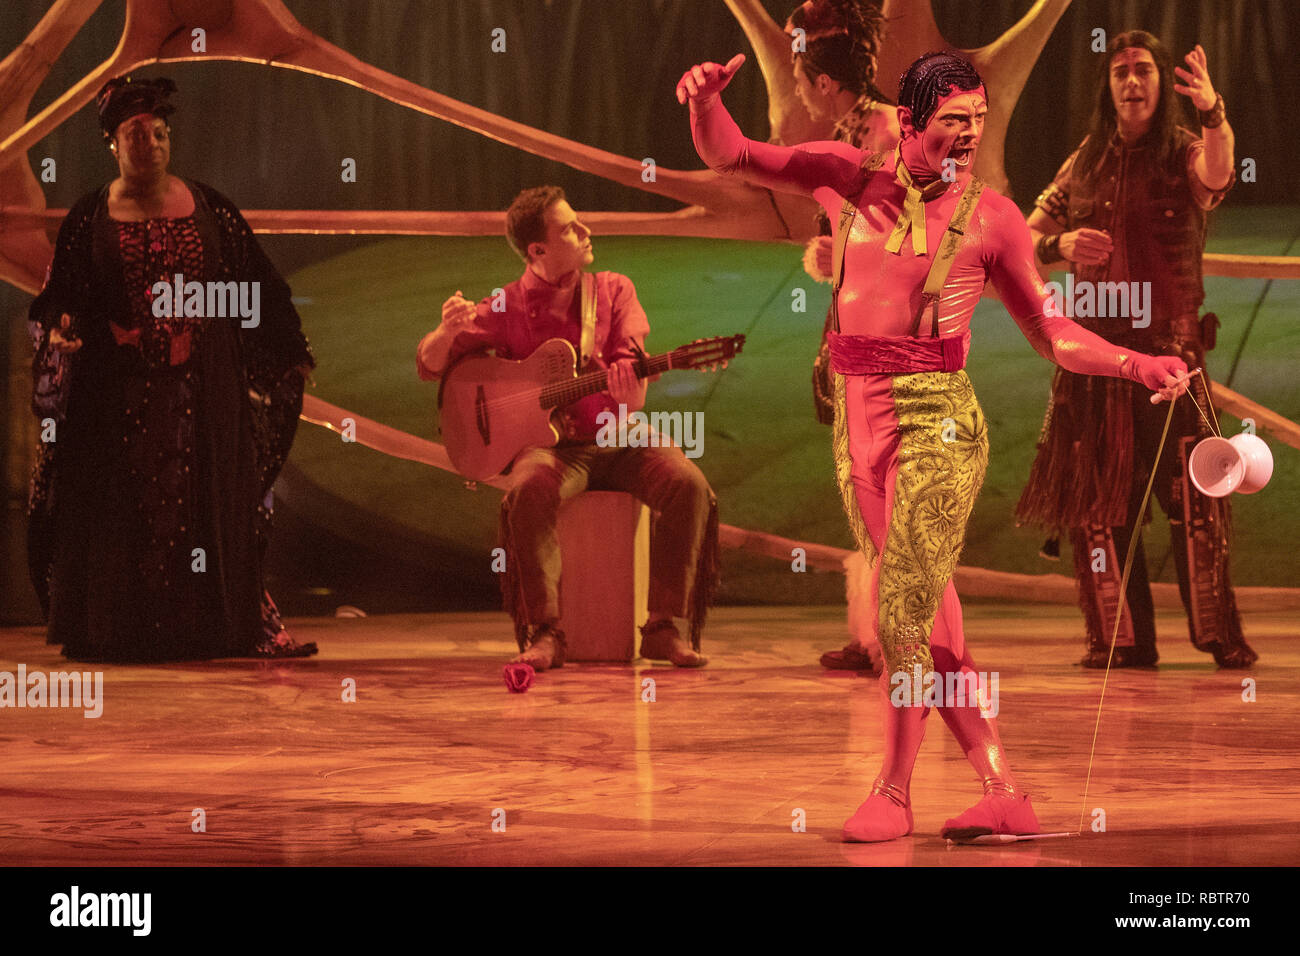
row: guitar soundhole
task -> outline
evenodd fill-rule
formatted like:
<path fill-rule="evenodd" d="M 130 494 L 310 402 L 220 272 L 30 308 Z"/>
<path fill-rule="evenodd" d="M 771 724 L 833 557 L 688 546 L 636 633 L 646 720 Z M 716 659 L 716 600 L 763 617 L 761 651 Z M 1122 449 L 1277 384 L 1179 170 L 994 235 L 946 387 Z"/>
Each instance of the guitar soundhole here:
<path fill-rule="evenodd" d="M 484 386 L 480 385 L 476 389 L 475 410 L 476 424 L 484 445 L 490 445 L 490 431 Z"/>

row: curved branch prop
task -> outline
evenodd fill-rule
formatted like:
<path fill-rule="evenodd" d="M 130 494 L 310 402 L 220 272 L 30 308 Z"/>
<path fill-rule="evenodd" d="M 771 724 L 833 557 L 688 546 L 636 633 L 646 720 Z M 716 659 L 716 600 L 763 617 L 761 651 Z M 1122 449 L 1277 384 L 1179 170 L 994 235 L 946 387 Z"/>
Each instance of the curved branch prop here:
<path fill-rule="evenodd" d="M 254 62 L 313 74 L 353 85 L 401 105 L 605 179 L 691 204 L 671 216 L 644 216 L 646 225 L 669 235 L 671 227 L 681 227 L 690 235 L 760 240 L 801 240 L 811 236 L 814 203 L 806 198 L 770 193 L 706 171 L 685 171 L 657 167 L 655 182 L 643 182 L 641 162 L 569 140 L 466 104 L 366 64 L 304 28 L 279 0 L 172 0 L 168 5 L 127 0 L 126 21 L 115 53 L 33 118 L 8 134 L 0 145 L 0 170 L 89 102 L 107 79 L 153 63 L 216 60 Z M 199 27 L 205 31 L 204 52 L 194 52 L 191 32 Z M 56 6 L 45 20 L 56 21 L 66 13 Z M 90 0 L 76 0 L 86 7 Z"/>
<path fill-rule="evenodd" d="M 57 0 L 23 43 L 0 62 L 0 136 L 22 125 L 34 94 L 72 38 L 103 0 Z M 43 229 L 38 226 L 9 227 L 0 215 L 0 279 L 33 294 L 39 292 L 47 266 L 53 255 L 53 248 Z M 46 200 L 25 153 L 0 155 L 0 214 L 9 209 L 45 210 Z"/>

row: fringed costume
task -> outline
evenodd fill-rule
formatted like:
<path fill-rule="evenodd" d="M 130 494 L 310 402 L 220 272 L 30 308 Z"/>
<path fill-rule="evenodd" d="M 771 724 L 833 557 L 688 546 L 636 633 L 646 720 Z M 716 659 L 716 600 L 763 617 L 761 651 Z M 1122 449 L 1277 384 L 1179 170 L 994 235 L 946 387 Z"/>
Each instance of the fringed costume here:
<path fill-rule="evenodd" d="M 1213 433 L 1190 401 L 1177 404 L 1161 461 L 1154 460 L 1167 411 L 1149 403 L 1146 391 L 1133 383 L 1057 370 L 1031 474 L 1016 509 L 1018 519 L 1070 537 L 1080 604 L 1087 627 L 1087 666 L 1106 666 L 1116 625 L 1122 569 L 1148 474 L 1155 470 L 1154 493 L 1169 520 L 1175 568 L 1192 643 L 1224 666 L 1249 666 L 1257 657 L 1244 638 L 1227 567 L 1231 518 L 1229 501 L 1202 495 L 1190 481 L 1186 461 L 1194 444 Z M 1183 128 L 1169 168 L 1161 168 L 1150 135 L 1128 145 L 1116 134 L 1096 171 L 1076 169 L 1081 149 L 1070 157 L 1035 204 L 1066 232 L 1086 227 L 1109 231 L 1115 251 L 1104 265 L 1074 265 L 1074 286 L 1108 289 L 1103 283 L 1123 283 L 1126 295 L 1143 294 L 1148 313 L 1136 322 L 1132 303 L 1117 316 L 1099 291 L 1091 300 L 1063 301 L 1078 323 L 1121 345 L 1182 358 L 1190 368 L 1205 368 L 1205 351 L 1213 347 L 1217 318 L 1197 315 L 1204 298 L 1201 269 L 1207 214 L 1230 189 L 1210 190 L 1201 184 L 1193 168 L 1204 142 Z M 1139 542 L 1119 624 L 1114 660 L 1119 665 L 1155 664 L 1157 657 L 1153 607 L 1143 548 Z M 1198 377 L 1190 391 L 1207 414 L 1212 401 Z"/>

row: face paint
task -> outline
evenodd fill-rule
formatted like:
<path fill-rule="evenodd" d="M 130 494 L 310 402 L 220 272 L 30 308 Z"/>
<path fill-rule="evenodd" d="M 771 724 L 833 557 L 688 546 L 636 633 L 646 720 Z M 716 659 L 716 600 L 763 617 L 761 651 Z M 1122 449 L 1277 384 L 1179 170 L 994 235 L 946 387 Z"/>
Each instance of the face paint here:
<path fill-rule="evenodd" d="M 959 175 L 970 172 L 984 128 L 987 111 L 986 89 L 982 86 L 972 91 L 955 90 L 941 99 L 924 130 L 916 130 L 909 120 L 903 127 L 903 155 L 910 171 L 919 178 L 930 179 L 943 177 L 945 169 L 952 169 Z"/>

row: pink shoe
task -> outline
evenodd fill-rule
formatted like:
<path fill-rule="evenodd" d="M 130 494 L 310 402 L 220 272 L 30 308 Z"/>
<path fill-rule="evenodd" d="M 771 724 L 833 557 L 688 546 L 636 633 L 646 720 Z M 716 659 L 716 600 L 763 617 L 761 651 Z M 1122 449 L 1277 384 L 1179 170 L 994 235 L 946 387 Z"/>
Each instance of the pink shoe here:
<path fill-rule="evenodd" d="M 842 841 L 861 843 L 882 842 L 904 837 L 913 831 L 913 815 L 910 807 L 900 807 L 890 799 L 874 791 L 844 825 L 842 832 Z"/>
<path fill-rule="evenodd" d="M 986 795 L 978 803 L 955 818 L 945 822 L 940 834 L 943 839 L 963 840 L 983 835 L 994 834 L 1022 835 L 1040 833 L 1040 828 L 1027 793 L 1009 796 L 991 793 Z"/>

